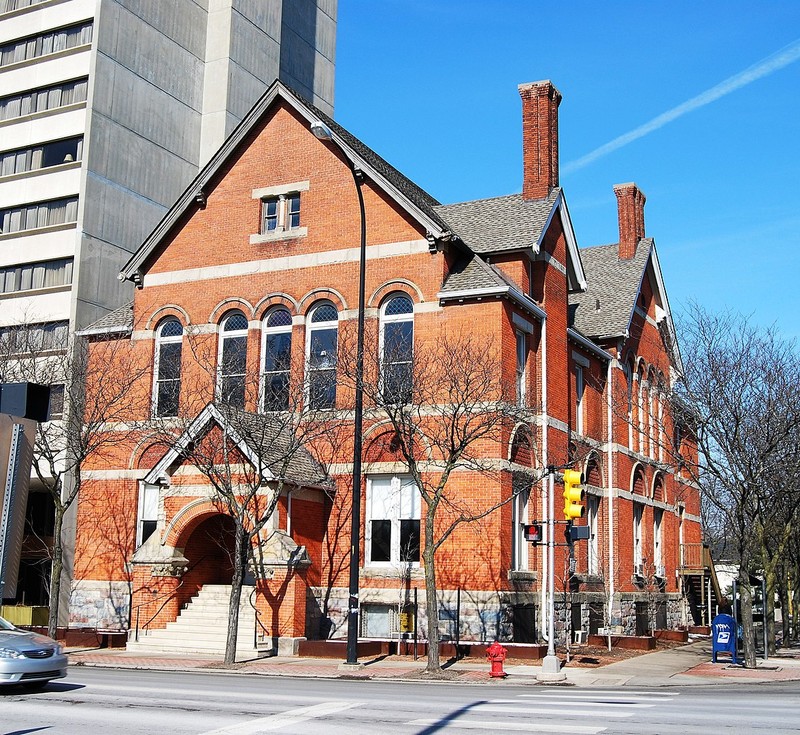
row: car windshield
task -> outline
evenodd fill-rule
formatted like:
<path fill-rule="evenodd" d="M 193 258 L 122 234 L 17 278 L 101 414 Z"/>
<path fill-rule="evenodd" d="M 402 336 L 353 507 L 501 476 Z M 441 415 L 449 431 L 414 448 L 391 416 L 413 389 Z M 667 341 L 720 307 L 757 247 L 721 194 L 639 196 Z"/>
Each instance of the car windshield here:
<path fill-rule="evenodd" d="M 1 617 L 0 618 L 0 630 L 13 630 L 14 626 L 10 623 Z"/>

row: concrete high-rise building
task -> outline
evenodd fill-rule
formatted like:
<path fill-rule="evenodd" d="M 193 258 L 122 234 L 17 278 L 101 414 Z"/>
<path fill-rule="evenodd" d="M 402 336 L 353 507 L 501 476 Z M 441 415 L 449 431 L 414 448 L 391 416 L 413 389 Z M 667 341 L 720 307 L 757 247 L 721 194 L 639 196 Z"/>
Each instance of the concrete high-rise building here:
<path fill-rule="evenodd" d="M 53 339 L 90 323 L 130 298 L 130 285 L 117 282 L 116 273 L 276 76 L 324 111 L 332 112 L 337 0 L 0 0 L 0 327 L 33 320 L 47 325 Z"/>
<path fill-rule="evenodd" d="M 116 279 L 120 269 L 276 77 L 326 113 L 333 111 L 337 0 L 0 0 L 0 346 L 5 354 L 20 324 L 42 350 L 66 348 L 68 335 L 132 299 L 132 284 Z M 47 594 L 35 571 L 45 559 L 28 558 L 20 569 L 21 599 L 42 605 Z M 36 520 L 32 533 L 45 538 L 53 513 L 44 493 L 32 492 L 28 516 Z"/>

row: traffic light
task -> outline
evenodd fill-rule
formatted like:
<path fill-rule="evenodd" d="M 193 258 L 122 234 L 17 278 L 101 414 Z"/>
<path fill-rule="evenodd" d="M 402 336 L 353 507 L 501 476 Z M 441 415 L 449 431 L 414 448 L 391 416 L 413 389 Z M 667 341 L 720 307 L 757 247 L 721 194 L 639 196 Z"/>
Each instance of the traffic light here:
<path fill-rule="evenodd" d="M 564 489 L 563 493 L 564 503 L 564 515 L 567 520 L 573 520 L 584 516 L 585 510 L 583 503 L 585 495 L 582 485 L 584 481 L 584 477 L 582 473 L 574 470 L 565 470 L 563 474 L 563 479 Z"/>
<path fill-rule="evenodd" d="M 543 538 L 542 531 L 542 523 L 535 523 L 528 525 L 524 525 L 524 538 L 535 545 L 542 543 Z"/>

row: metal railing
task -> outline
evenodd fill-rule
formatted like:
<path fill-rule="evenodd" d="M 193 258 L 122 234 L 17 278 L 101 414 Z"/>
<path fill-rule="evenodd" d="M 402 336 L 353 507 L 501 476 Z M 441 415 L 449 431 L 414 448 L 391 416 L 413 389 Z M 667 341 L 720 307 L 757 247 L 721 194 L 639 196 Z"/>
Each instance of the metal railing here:
<path fill-rule="evenodd" d="M 253 608 L 255 617 L 254 634 L 254 648 L 258 650 L 259 634 L 259 628 L 263 633 L 263 637 L 266 638 L 270 637 L 269 630 L 260 622 L 260 612 L 254 602 L 254 598 L 258 588 L 254 586 L 253 590 L 248 597 L 248 601 L 251 607 Z"/>

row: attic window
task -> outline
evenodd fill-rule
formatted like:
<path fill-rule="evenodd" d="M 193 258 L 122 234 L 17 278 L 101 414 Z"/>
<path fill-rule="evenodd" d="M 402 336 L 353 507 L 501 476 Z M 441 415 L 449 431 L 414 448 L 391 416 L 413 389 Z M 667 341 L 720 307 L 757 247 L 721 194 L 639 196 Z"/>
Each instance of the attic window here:
<path fill-rule="evenodd" d="M 273 241 L 305 236 L 307 232 L 307 227 L 301 227 L 301 193 L 308 190 L 310 182 L 304 181 L 252 190 L 252 198 L 260 201 L 260 215 L 259 232 L 250 236 L 250 244 L 258 244 Z"/>

